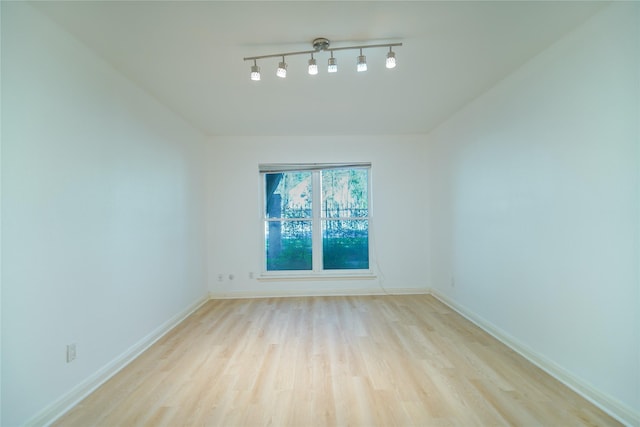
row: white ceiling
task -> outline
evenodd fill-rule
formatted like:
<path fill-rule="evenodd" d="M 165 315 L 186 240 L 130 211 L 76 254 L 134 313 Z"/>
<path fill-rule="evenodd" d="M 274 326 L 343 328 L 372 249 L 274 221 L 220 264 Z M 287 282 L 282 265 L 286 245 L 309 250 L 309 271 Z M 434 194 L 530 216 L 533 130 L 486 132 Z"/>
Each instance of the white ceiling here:
<path fill-rule="evenodd" d="M 328 2 L 276 2 L 96 1 L 92 2 L 35 2 L 37 7 L 132 80 L 197 128 L 210 135 L 252 135 L 401 134 L 426 133 L 598 10 L 604 3 L 535 1 L 499 2 L 478 1 L 474 2 Z M 397 69 L 388 70 L 384 67 L 385 49 L 365 50 L 369 66 L 367 73 L 355 73 L 356 51 L 339 51 L 334 54 L 339 63 L 339 73 L 330 75 L 326 73 L 327 52 L 316 54 L 321 71 L 316 77 L 306 74 L 306 56 L 288 57 L 289 75 L 285 80 L 274 76 L 278 58 L 261 60 L 262 82 L 249 81 L 250 62 L 243 62 L 244 57 L 311 49 L 311 41 L 317 37 L 328 37 L 334 47 L 353 44 L 401 42 L 405 45 L 395 49 L 398 62 Z"/>

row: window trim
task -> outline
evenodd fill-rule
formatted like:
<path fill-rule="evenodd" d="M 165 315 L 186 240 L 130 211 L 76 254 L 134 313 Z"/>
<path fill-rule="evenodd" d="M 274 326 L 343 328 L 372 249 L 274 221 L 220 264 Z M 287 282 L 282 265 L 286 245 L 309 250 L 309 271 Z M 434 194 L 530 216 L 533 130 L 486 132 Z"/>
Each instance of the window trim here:
<path fill-rule="evenodd" d="M 299 280 L 368 280 L 377 278 L 374 268 L 375 262 L 375 253 L 373 249 L 374 229 L 372 186 L 373 179 L 371 162 L 352 162 L 348 163 L 281 163 L 259 164 L 260 202 L 259 220 L 261 240 L 260 256 L 261 260 L 261 273 L 255 278 L 260 281 Z M 367 169 L 367 194 L 368 216 L 363 218 L 351 218 L 368 220 L 368 245 L 369 269 L 322 269 L 322 223 L 327 220 L 322 218 L 321 209 L 321 171 L 329 169 Z M 266 198 L 265 175 L 273 173 L 303 172 L 306 171 L 312 172 L 312 225 L 312 270 L 267 270 L 265 223 L 269 220 L 266 216 Z"/>

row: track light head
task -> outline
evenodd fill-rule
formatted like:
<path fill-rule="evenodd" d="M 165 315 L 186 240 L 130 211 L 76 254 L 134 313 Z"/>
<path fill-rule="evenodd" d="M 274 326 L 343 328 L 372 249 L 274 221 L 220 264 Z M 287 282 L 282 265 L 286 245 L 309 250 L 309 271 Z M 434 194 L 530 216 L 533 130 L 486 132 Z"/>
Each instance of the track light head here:
<path fill-rule="evenodd" d="M 357 58 L 357 70 L 358 72 L 362 72 L 367 71 L 367 67 L 366 58 L 367 57 L 362 54 L 362 49 L 360 49 L 360 54 Z"/>
<path fill-rule="evenodd" d="M 256 65 L 258 64 L 256 62 L 254 59 L 254 64 L 251 68 L 250 79 L 253 81 L 260 81 L 261 77 L 260 72 L 260 67 Z"/>
<path fill-rule="evenodd" d="M 282 60 L 282 62 L 279 62 L 278 69 L 277 67 L 276 75 L 281 78 L 286 78 L 287 72 L 287 65 L 283 55 Z"/>
<path fill-rule="evenodd" d="M 337 61 L 336 60 L 333 56 L 333 52 L 331 52 L 331 56 L 328 60 L 328 72 L 330 73 L 334 73 L 338 71 L 337 65 Z"/>
<path fill-rule="evenodd" d="M 390 50 L 387 55 L 386 62 L 386 68 L 391 69 L 396 67 L 396 62 L 395 53 L 390 49 Z"/>
<path fill-rule="evenodd" d="M 317 63 L 315 58 L 314 60 L 313 54 L 311 54 L 311 58 L 308 62 L 308 73 L 311 75 L 317 75 L 318 73 L 318 68 Z"/>

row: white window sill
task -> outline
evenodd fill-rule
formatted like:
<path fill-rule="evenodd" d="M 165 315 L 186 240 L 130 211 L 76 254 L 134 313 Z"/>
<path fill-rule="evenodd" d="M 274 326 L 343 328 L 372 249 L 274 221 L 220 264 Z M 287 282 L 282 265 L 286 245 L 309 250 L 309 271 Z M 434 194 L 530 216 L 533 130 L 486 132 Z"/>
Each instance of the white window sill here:
<path fill-rule="evenodd" d="M 370 280 L 377 279 L 377 275 L 373 273 L 361 272 L 363 273 L 344 274 L 346 273 L 321 273 L 311 274 L 307 273 L 295 274 L 272 274 L 264 273 L 256 277 L 257 280 L 266 282 L 275 281 L 333 281 L 356 280 Z"/>

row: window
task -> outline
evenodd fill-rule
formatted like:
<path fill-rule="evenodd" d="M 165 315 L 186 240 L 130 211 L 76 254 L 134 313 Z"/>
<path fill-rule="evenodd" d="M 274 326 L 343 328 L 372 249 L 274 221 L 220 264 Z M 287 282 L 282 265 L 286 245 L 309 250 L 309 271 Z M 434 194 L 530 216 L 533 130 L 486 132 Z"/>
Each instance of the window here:
<path fill-rule="evenodd" d="M 263 211 L 264 249 L 264 262 L 266 271 L 319 273 L 323 272 L 369 270 L 369 233 L 371 218 L 369 198 L 370 188 L 370 164 L 299 164 L 295 165 L 260 165 L 264 195 Z"/>

